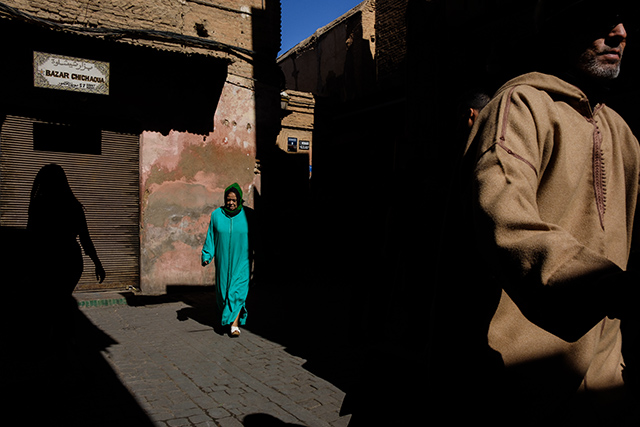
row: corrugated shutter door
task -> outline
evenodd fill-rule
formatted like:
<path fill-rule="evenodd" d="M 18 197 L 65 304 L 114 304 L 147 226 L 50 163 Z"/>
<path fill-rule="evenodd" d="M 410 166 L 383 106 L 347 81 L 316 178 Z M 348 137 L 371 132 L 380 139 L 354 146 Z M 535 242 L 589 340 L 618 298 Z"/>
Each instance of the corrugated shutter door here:
<path fill-rule="evenodd" d="M 131 285 L 138 287 L 139 280 L 139 135 L 102 131 L 101 154 L 84 154 L 34 150 L 33 124 L 44 122 L 34 119 L 7 115 L 0 136 L 0 223 L 1 227 L 26 228 L 31 188 L 38 171 L 46 164 L 56 163 L 64 169 L 75 196 L 85 206 L 88 228 L 99 257 L 107 273 L 106 280 L 101 284 L 97 284 L 93 262 L 84 254 L 84 271 L 76 290 L 117 289 Z"/>

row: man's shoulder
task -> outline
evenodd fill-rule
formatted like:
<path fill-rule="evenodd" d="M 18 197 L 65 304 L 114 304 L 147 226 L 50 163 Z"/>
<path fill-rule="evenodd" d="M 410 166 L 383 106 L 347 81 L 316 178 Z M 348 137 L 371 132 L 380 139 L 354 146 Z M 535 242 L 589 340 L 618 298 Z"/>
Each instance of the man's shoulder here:
<path fill-rule="evenodd" d="M 497 91 L 496 97 L 525 97 L 538 98 L 547 101 L 555 101 L 559 99 L 563 100 L 567 99 L 582 100 L 586 99 L 584 92 L 577 87 L 554 75 L 535 72 L 523 74 L 508 81 Z"/>
<path fill-rule="evenodd" d="M 496 94 L 495 98 L 499 99 L 503 101 L 508 100 L 512 101 L 520 99 L 527 103 L 528 105 L 533 106 L 540 102 L 546 103 L 549 102 L 555 102 L 554 98 L 551 93 L 543 88 L 540 88 L 530 84 L 522 83 L 510 87 L 506 90 Z"/>

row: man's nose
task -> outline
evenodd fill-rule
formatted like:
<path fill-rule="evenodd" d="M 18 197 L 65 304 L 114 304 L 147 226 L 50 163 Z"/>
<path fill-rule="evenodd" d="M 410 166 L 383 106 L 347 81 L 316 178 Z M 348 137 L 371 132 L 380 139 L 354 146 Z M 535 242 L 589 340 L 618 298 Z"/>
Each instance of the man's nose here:
<path fill-rule="evenodd" d="M 627 33 L 624 24 L 620 23 L 617 25 L 610 31 L 609 36 L 611 38 L 616 38 L 624 40 L 627 38 Z"/>

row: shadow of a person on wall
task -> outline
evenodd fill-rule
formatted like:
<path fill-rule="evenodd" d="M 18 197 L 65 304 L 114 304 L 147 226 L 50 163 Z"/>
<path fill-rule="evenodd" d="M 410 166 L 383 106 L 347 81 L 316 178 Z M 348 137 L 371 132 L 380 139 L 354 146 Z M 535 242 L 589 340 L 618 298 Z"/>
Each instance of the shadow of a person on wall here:
<path fill-rule="evenodd" d="M 40 313 L 45 316 L 41 326 L 42 332 L 47 334 L 44 338 L 48 340 L 62 338 L 61 334 L 69 333 L 72 326 L 72 314 L 78 302 L 71 296 L 84 270 L 82 251 L 94 261 L 97 280 L 102 284 L 106 275 L 88 231 L 84 207 L 75 197 L 62 167 L 56 164 L 48 164 L 40 169 L 34 180 L 31 192 L 27 232 L 36 267 L 32 273 L 33 291 L 38 292 L 38 300 L 42 306 Z"/>
<path fill-rule="evenodd" d="M 35 177 L 31 192 L 27 229 L 0 228 L 3 245 L 3 277 L 12 279 L 12 286 L 6 288 L 12 301 L 10 305 L 11 313 L 7 323 L 11 332 L 5 341 L 9 360 L 4 364 L 3 385 L 9 392 L 7 408 L 15 414 L 27 414 L 37 406 L 51 423 L 61 423 L 67 426 L 84 426 L 89 421 L 94 426 L 151 426 L 152 422 L 130 392 L 122 383 L 101 353 L 119 343 L 96 327 L 82 312 L 72 294 L 83 272 L 82 250 L 94 261 L 97 281 L 102 282 L 106 275 L 89 234 L 84 208 L 71 191 L 64 169 L 54 163 L 43 167 Z"/>

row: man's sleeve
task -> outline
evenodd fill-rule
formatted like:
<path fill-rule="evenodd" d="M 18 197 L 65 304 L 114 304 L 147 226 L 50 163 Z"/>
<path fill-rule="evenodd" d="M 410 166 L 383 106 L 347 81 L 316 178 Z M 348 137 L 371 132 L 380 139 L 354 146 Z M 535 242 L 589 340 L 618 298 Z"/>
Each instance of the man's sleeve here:
<path fill-rule="evenodd" d="M 532 111 L 531 105 L 536 104 L 534 88 L 511 90 L 487 111 L 476 135 L 477 160 L 474 177 L 474 199 L 478 249 L 506 291 L 529 320 L 548 331 L 568 340 L 579 338 L 606 316 L 615 292 L 608 277 L 614 277 L 622 271 L 615 264 L 581 244 L 567 231 L 542 219 L 538 207 L 539 178 L 553 153 L 549 145 L 553 143 L 553 111 Z"/>

